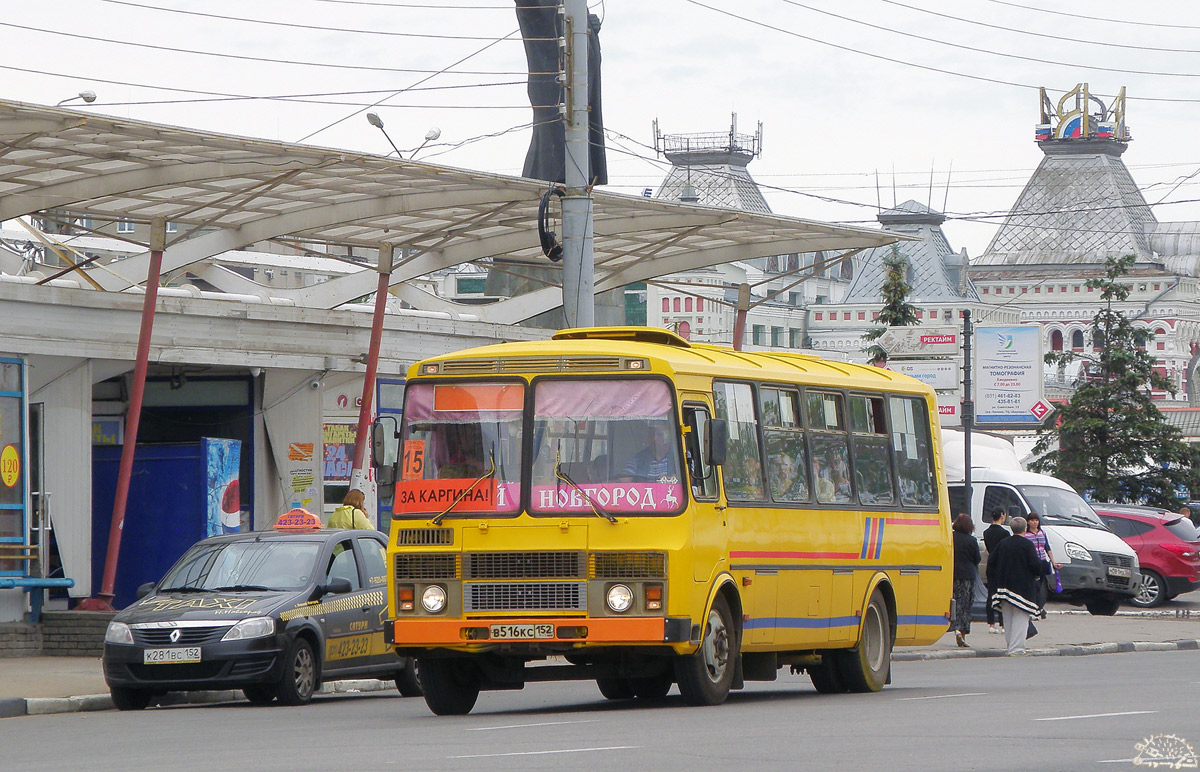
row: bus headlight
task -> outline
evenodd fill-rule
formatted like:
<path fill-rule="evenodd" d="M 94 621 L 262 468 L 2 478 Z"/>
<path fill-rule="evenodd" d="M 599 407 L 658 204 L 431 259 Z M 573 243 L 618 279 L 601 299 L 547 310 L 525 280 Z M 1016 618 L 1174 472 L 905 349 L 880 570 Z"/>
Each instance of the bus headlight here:
<path fill-rule="evenodd" d="M 436 585 L 431 585 L 423 590 L 421 603 L 424 610 L 429 613 L 439 613 L 446 607 L 447 595 L 443 587 Z"/>
<path fill-rule="evenodd" d="M 606 602 L 609 608 L 614 612 L 619 613 L 623 613 L 628 610 L 632 606 L 634 597 L 633 593 L 628 586 L 621 584 L 617 584 L 610 587 L 606 594 Z"/>

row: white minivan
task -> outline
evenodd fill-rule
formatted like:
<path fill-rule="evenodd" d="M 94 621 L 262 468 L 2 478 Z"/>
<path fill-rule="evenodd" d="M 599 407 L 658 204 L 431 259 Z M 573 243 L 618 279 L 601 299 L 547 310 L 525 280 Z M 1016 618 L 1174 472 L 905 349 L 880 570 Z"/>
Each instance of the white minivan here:
<path fill-rule="evenodd" d="M 1050 596 L 1086 607 L 1093 615 L 1113 615 L 1123 601 L 1127 601 L 1140 591 L 1141 578 L 1136 554 L 1126 543 L 1109 530 L 1084 499 L 1066 483 L 1053 477 L 1022 470 L 1012 445 L 1002 438 L 980 433 L 972 433 L 971 512 L 978 538 L 991 522 L 991 513 L 1000 508 L 1009 516 L 1027 516 L 1030 511 L 1038 512 L 1054 559 L 1061 564 L 1062 593 Z M 963 432 L 943 429 L 943 438 L 951 512 L 964 511 Z"/>

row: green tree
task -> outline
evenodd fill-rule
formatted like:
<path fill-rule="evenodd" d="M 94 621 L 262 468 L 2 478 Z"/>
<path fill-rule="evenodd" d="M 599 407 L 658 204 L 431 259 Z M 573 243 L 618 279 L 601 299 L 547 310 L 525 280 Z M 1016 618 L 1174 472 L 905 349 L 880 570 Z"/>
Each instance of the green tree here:
<path fill-rule="evenodd" d="M 900 253 L 897 244 L 892 244 L 890 254 L 884 258 L 885 278 L 880 290 L 884 300 L 877 322 L 880 326 L 873 328 L 863 335 L 863 340 L 867 342 L 875 341 L 884 334 L 889 326 L 912 326 L 918 324 L 917 308 L 907 301 L 912 288 L 905 279 L 909 261 Z M 888 357 L 886 352 L 879 344 L 873 344 L 862 349 L 867 353 L 869 362 L 887 361 Z"/>
<path fill-rule="evenodd" d="M 1151 398 L 1151 390 L 1174 392 L 1170 381 L 1155 370 L 1156 360 L 1144 348 L 1150 334 L 1112 306 L 1127 299 L 1131 289 L 1123 279 L 1134 263 L 1134 255 L 1107 259 L 1104 278 L 1088 279 L 1087 286 L 1100 290 L 1105 305 L 1089 325 L 1098 352 L 1086 356 L 1069 351 L 1047 353 L 1045 362 L 1062 367 L 1078 358 L 1084 360 L 1080 383 L 1069 402 L 1050 416 L 1034 449 L 1041 455 L 1029 468 L 1061 478 L 1080 491 L 1089 491 L 1095 500 L 1143 502 L 1176 510 L 1182 504 L 1175 492 L 1182 487 L 1190 491 L 1200 480 L 1200 453 L 1184 441 L 1179 430 L 1166 421 Z"/>

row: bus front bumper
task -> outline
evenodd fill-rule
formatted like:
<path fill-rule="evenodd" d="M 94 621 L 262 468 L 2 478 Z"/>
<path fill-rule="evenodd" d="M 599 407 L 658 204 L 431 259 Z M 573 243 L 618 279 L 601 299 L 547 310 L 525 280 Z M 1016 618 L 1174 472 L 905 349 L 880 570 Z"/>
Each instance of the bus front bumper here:
<path fill-rule="evenodd" d="M 477 643 L 532 644 L 564 643 L 579 644 L 641 644 L 686 643 L 691 636 L 692 621 L 687 617 L 627 617 L 487 618 L 453 619 L 418 617 L 388 621 L 385 627 L 385 639 L 390 645 L 400 648 L 423 647 L 458 647 Z"/>

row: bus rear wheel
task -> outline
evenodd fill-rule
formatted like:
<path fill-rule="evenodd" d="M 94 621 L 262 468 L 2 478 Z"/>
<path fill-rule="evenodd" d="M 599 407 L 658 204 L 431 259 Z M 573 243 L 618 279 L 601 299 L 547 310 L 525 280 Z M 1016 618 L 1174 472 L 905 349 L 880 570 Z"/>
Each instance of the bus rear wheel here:
<path fill-rule="evenodd" d="M 480 689 L 480 681 L 477 675 L 466 662 L 450 659 L 422 659 L 418 661 L 417 672 L 418 681 L 429 709 L 436 715 L 464 715 L 470 712 L 477 701 Z"/>
<path fill-rule="evenodd" d="M 893 641 L 892 628 L 887 606 L 879 589 L 875 589 L 863 614 L 862 631 L 858 644 L 852 649 L 836 652 L 838 670 L 846 690 L 853 692 L 876 692 L 881 690 L 888 679 Z"/>
<path fill-rule="evenodd" d="M 717 705 L 725 701 L 732 686 L 739 649 L 738 636 L 727 601 L 722 595 L 717 595 L 708 614 L 700 647 L 695 653 L 677 658 L 675 664 L 675 673 L 680 692 L 686 702 L 692 705 Z"/>

